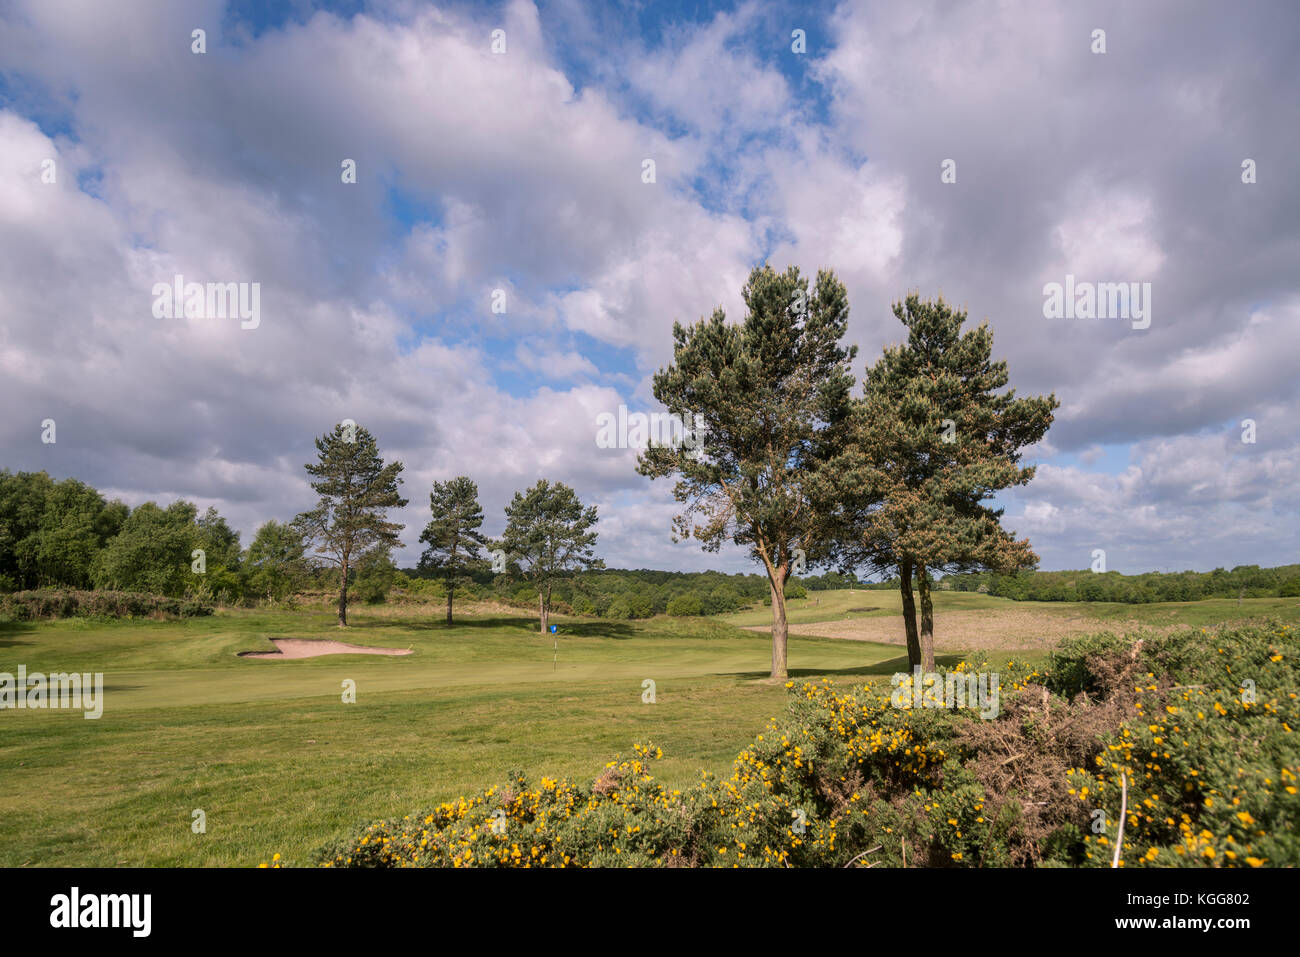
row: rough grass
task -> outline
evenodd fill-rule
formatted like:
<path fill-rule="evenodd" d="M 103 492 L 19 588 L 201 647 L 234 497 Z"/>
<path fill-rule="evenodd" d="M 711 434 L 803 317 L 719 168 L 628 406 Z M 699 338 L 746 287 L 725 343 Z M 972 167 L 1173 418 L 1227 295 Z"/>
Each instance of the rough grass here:
<path fill-rule="evenodd" d="M 1021 649 L 1049 650 L 1065 637 L 1104 630 L 1122 632 L 1143 630 L 1164 631 L 1186 626 L 1200 627 L 1222 623 L 1242 624 L 1265 619 L 1300 622 L 1300 598 L 1227 599 L 1144 604 L 1016 601 L 974 593 L 934 592 L 936 650 L 948 653 Z M 789 602 L 790 634 L 903 645 L 901 602 L 897 591 L 841 591 L 811 593 L 809 598 Z M 748 629 L 767 632 L 771 628 L 770 609 L 750 610 L 727 616 L 725 620 Z"/>

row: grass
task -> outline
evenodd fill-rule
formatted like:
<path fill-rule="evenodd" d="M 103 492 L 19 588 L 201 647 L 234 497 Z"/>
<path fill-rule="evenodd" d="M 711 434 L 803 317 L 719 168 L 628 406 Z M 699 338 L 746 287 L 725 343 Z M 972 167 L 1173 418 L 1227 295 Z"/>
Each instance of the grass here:
<path fill-rule="evenodd" d="M 843 589 L 839 590 L 809 592 L 807 599 L 791 599 L 787 601 L 787 617 L 790 624 L 806 624 L 862 618 L 901 616 L 901 598 L 898 590 Z M 935 611 L 999 609 L 1025 604 L 977 593 L 945 592 L 933 591 Z M 749 609 L 717 617 L 722 621 L 742 627 L 771 626 L 771 607 L 759 605 Z M 1049 610 L 1045 613 L 1051 614 L 1050 603 L 1033 603 Z"/>
<path fill-rule="evenodd" d="M 560 621 L 559 661 L 528 619 L 489 615 L 463 619 L 450 629 L 438 622 L 438 609 L 357 609 L 344 639 L 354 643 L 415 649 L 406 657 L 340 656 L 284 661 L 239 659 L 239 650 L 271 650 L 269 636 L 339 638 L 329 612 L 223 612 L 212 618 L 170 623 L 59 621 L 0 628 L 0 670 L 105 672 L 105 711 L 97 722 L 70 711 L 5 711 L 0 717 L 0 798 L 0 866 L 79 865 L 249 866 L 280 852 L 289 863 L 305 863 L 315 848 L 366 820 L 413 811 L 500 782 L 513 767 L 529 773 L 594 778 L 608 759 L 650 739 L 664 749 L 663 777 L 678 787 L 696 781 L 702 769 L 720 772 L 785 703 L 785 690 L 765 682 L 771 661 L 768 638 L 713 621 L 660 619 L 644 622 Z M 795 637 L 790 643 L 791 677 L 867 681 L 906 667 L 895 647 Z M 340 701 L 344 678 L 356 681 L 357 704 Z M 193 810 L 206 813 L 207 833 L 191 832 Z M 642 703 L 643 680 L 656 681 L 656 703 Z"/>
<path fill-rule="evenodd" d="M 1209 599 L 1195 602 L 1160 602 L 1144 604 L 1105 602 L 1047 602 L 1015 601 L 979 593 L 934 590 L 932 594 L 935 613 L 976 611 L 1029 612 L 1049 620 L 1077 618 L 1096 619 L 1100 631 L 1117 622 L 1136 622 L 1153 625 L 1176 624 L 1200 627 L 1205 625 L 1270 617 L 1286 621 L 1300 621 L 1300 598 L 1286 598 Z M 899 590 L 856 590 L 809 592 L 809 598 L 788 600 L 787 617 L 790 624 L 808 624 L 864 618 L 902 616 Z M 732 614 L 718 616 L 718 620 L 741 627 L 771 625 L 771 608 L 762 605 Z"/>
<path fill-rule="evenodd" d="M 559 618 L 558 662 L 553 662 L 553 641 L 536 634 L 535 619 L 483 607 L 447 629 L 436 606 L 354 607 L 349 630 L 340 634 L 328 609 L 224 611 L 211 618 L 176 622 L 78 620 L 0 625 L 0 670 L 104 672 L 106 701 L 102 719 L 87 722 L 78 711 L 3 711 L 0 720 L 0 866 L 251 866 L 279 851 L 288 864 L 306 864 L 315 848 L 371 819 L 404 814 L 499 783 L 516 767 L 533 776 L 595 778 L 607 760 L 651 740 L 665 751 L 656 773 L 674 788 L 693 783 L 702 771 L 728 772 L 734 757 L 786 703 L 786 690 L 766 682 L 771 660 L 769 636 L 736 627 L 771 622 L 766 607 L 718 619 L 657 619 L 627 622 Z M 1199 624 L 1267 613 L 1295 621 L 1300 601 L 1266 599 L 1139 606 L 1018 603 L 971 593 L 935 593 L 938 610 L 1035 609 L 1045 616 L 1092 614 L 1103 629 L 1110 619 Z M 878 681 L 907 666 L 898 645 L 790 636 L 791 678 L 847 682 Z M 240 659 L 238 650 L 273 650 L 270 637 L 340 638 L 358 644 L 414 649 L 410 657 L 340 656 L 284 661 Z M 843 591 L 790 603 L 794 623 L 896 614 L 898 596 L 887 591 Z M 356 682 L 357 704 L 341 703 L 343 680 Z M 192 811 L 205 812 L 207 833 L 192 833 Z M 655 681 L 656 703 L 642 703 L 643 680 Z"/>

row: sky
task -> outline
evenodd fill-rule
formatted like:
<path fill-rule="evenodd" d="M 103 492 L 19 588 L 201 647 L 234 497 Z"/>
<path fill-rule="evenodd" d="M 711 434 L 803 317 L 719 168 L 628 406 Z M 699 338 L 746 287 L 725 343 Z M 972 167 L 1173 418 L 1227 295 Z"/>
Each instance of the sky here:
<path fill-rule="evenodd" d="M 848 287 L 856 377 L 904 332 L 890 305 L 912 291 L 946 298 L 989 325 L 1018 395 L 1054 393 L 1062 404 L 1044 441 L 1026 451 L 1036 478 L 999 496 L 1005 527 L 1031 540 L 1044 569 L 1087 568 L 1100 548 L 1110 570 L 1141 572 L 1300 562 L 1300 9 L 1289 3 L 1008 3 L 502 3 L 0 0 L 0 467 L 78 478 L 132 505 L 183 498 L 219 509 L 248 541 L 266 519 L 286 520 L 315 504 L 305 469 L 317 437 L 348 418 L 371 430 L 386 458 L 404 463 L 403 566 L 415 564 L 432 481 L 468 474 L 479 484 L 487 534 L 500 534 L 509 498 L 544 477 L 569 484 L 600 513 L 598 553 L 613 567 L 760 571 L 735 547 L 713 554 L 671 538 L 672 484 L 635 473 L 636 450 L 597 447 L 598 415 L 657 410 L 650 377 L 672 359 L 671 327 L 723 310 L 742 319 L 741 285 L 755 264 L 833 269 Z M 159 313 L 157 285 L 185 282 L 258 284 L 258 320 Z M 1048 316 L 1046 286 L 1133 283 L 1147 315 Z"/>

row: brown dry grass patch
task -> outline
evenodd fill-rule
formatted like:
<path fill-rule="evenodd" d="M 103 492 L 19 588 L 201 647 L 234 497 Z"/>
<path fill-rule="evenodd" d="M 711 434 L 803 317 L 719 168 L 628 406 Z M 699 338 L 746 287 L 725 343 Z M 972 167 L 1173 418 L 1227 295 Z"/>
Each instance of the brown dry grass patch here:
<path fill-rule="evenodd" d="M 1072 635 L 1102 632 L 1124 633 L 1137 630 L 1168 631 L 1182 626 L 1157 626 L 1133 620 L 1115 620 L 1103 622 L 1086 616 L 1045 615 L 1040 612 L 1012 610 L 943 611 L 935 614 L 934 631 L 936 652 L 966 652 L 980 650 L 1049 650 L 1063 638 Z M 902 615 L 884 617 L 789 625 L 789 633 L 793 635 L 875 642 L 900 646 L 906 644 Z M 750 626 L 747 631 L 770 632 L 769 626 Z"/>

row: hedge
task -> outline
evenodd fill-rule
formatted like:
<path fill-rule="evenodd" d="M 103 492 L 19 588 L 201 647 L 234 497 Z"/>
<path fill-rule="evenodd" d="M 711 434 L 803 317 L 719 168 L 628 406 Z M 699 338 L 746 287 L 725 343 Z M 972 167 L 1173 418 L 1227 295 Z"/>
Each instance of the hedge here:
<path fill-rule="evenodd" d="M 122 618 L 145 617 L 173 617 L 186 618 L 213 614 L 213 606 L 208 603 L 144 593 L 104 590 L 41 589 L 22 591 L 0 596 L 0 616 L 19 621 L 81 617 L 103 617 Z"/>

